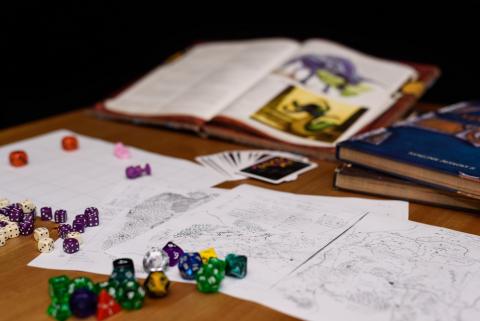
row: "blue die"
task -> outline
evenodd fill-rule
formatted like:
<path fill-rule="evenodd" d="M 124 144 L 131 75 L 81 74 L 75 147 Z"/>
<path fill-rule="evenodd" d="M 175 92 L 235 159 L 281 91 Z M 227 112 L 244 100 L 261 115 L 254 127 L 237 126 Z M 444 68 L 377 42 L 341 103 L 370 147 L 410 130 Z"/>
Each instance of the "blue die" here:
<path fill-rule="evenodd" d="M 202 260 L 200 254 L 197 252 L 188 252 L 181 255 L 178 265 L 179 270 L 182 278 L 189 280 L 195 279 L 196 272 L 202 267 Z"/>

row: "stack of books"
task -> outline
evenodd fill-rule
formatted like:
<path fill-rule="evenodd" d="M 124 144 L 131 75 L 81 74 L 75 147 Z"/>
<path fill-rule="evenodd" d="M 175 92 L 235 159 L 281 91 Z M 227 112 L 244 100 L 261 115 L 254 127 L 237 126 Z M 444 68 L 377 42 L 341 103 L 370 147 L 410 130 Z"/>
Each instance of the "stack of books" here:
<path fill-rule="evenodd" d="M 480 208 L 480 100 L 471 102 L 463 102 L 442 108 L 436 111 L 396 123 L 390 127 L 377 129 L 361 134 L 337 145 L 337 158 L 345 163 L 336 170 L 334 183 L 335 187 L 353 191 L 404 199 L 424 203 L 478 212 Z"/>

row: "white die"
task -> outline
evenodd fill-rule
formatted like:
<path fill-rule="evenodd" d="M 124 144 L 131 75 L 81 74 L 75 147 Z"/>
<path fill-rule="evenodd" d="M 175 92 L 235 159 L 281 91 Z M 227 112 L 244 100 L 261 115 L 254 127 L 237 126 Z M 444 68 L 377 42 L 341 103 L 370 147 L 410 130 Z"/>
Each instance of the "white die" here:
<path fill-rule="evenodd" d="M 43 238 L 48 238 L 49 236 L 49 232 L 47 228 L 43 227 L 39 227 L 35 229 L 33 235 L 35 240 L 38 241 Z"/>
<path fill-rule="evenodd" d="M 10 222 L 3 228 L 6 228 L 6 235 L 9 239 L 18 237 L 20 234 L 18 225 L 14 222 Z"/>
<path fill-rule="evenodd" d="M 0 221 L 4 221 L 9 222 L 10 220 L 8 219 L 10 218 L 5 215 L 1 214 L 0 215 Z"/>
<path fill-rule="evenodd" d="M 48 253 L 53 251 L 54 247 L 54 242 L 52 238 L 46 237 L 48 238 L 41 238 L 38 242 L 37 247 L 40 252 L 44 253 Z"/>
<path fill-rule="evenodd" d="M 6 243 L 7 238 L 4 232 L 0 230 L 0 247 L 4 246 Z"/>
<path fill-rule="evenodd" d="M 78 243 L 81 244 L 83 243 L 83 240 L 81 236 L 81 233 L 74 231 L 75 232 L 70 232 L 68 233 L 66 238 L 73 238 L 77 239 Z"/>
<path fill-rule="evenodd" d="M 21 204 L 22 208 L 24 213 L 29 213 L 33 212 L 36 208 L 36 207 L 32 201 L 28 199 L 21 202 Z"/>
<path fill-rule="evenodd" d="M 9 200 L 4 198 L 0 198 L 0 208 L 6 207 L 6 206 L 10 205 L 10 201 Z"/>

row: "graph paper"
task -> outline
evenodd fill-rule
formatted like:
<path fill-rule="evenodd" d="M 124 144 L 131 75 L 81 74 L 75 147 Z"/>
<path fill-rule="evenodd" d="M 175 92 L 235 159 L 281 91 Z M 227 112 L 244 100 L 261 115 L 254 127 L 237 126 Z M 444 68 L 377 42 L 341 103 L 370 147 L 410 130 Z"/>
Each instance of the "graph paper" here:
<path fill-rule="evenodd" d="M 67 130 L 58 130 L 46 134 L 0 147 L 0 198 L 6 198 L 13 202 L 19 202 L 25 199 L 31 199 L 39 208 L 43 206 L 51 206 L 54 210 L 60 208 L 68 210 L 69 219 L 82 212 L 86 207 L 95 206 L 118 184 L 128 181 L 125 174 L 126 167 L 132 165 L 144 165 L 148 162 L 152 169 L 152 176 L 145 176 L 135 179 L 144 181 L 149 184 L 157 182 L 163 185 L 180 186 L 187 185 L 191 188 L 198 188 L 209 187 L 220 183 L 224 179 L 210 171 L 190 161 L 160 155 L 135 148 L 129 147 L 132 157 L 126 160 L 117 159 L 113 154 L 114 144 L 112 143 L 77 134 Z M 28 154 L 29 164 L 22 167 L 12 167 L 8 160 L 10 152 L 15 150 L 24 150 Z M 74 151 L 64 151 L 61 147 L 61 139 L 68 135 L 75 135 L 79 142 L 79 149 Z"/>

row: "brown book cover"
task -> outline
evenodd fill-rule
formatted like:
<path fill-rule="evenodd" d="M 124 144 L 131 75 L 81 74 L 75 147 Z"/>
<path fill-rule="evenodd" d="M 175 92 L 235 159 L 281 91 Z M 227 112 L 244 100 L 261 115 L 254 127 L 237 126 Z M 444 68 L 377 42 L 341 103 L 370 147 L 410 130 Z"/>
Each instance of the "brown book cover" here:
<path fill-rule="evenodd" d="M 336 169 L 333 184 L 335 188 L 366 194 L 410 201 L 429 205 L 478 212 L 480 209 L 480 200 L 469 198 L 454 192 L 445 191 L 426 186 L 420 185 L 410 181 L 382 173 L 376 171 L 358 167 L 347 164 L 343 164 Z"/>

